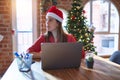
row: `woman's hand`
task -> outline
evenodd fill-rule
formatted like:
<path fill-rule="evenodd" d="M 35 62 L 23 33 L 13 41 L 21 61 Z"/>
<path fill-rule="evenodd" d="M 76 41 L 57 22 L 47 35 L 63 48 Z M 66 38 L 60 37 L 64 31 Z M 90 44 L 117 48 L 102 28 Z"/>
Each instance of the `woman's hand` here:
<path fill-rule="evenodd" d="M 31 52 L 32 55 L 33 53 L 33 60 L 38 61 L 42 60 L 41 59 L 40 56 L 40 52 Z"/>

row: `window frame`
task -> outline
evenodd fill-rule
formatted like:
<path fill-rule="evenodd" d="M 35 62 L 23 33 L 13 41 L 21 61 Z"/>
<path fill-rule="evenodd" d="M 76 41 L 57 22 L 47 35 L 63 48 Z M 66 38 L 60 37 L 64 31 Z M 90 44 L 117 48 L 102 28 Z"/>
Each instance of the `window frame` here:
<path fill-rule="evenodd" d="M 118 50 L 120 50 L 120 16 L 119 19 L 119 23 L 118 28 L 119 26 L 119 32 L 110 32 L 111 24 L 110 25 L 111 13 L 111 2 L 113 4 L 110 0 L 109 2 L 108 5 L 109 3 L 108 8 L 109 9 L 108 12 L 109 10 L 108 15 L 108 29 L 105 33 L 105 31 L 100 32 L 99 30 L 99 32 L 95 32 L 96 35 L 100 35 L 105 34 L 105 35 L 110 34 L 117 34 L 118 36 Z M 96 0 L 92 0 L 88 1 L 87 4 L 89 2 L 90 4 L 89 3 L 90 7 L 90 14 L 89 12 L 90 18 L 90 23 L 88 24 L 93 24 L 93 1 L 94 1 Z M 103 54 L 105 55 L 101 55 L 104 56 L 108 54 Z M 118 15 L 119 17 L 119 12 Z M 117 7 L 115 8 L 117 9 Z M 117 11 L 118 11 L 119 10 L 117 10 Z M 96 45 L 96 47 L 97 47 L 97 46 Z"/>

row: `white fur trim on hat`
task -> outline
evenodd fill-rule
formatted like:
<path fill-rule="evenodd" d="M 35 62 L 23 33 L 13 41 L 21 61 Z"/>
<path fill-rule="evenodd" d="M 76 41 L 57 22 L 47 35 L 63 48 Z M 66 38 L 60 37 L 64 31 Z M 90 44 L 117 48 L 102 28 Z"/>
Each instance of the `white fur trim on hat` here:
<path fill-rule="evenodd" d="M 49 15 L 50 16 L 61 22 L 63 21 L 63 19 L 57 15 L 51 12 L 48 12 L 46 16 L 46 19 Z"/>

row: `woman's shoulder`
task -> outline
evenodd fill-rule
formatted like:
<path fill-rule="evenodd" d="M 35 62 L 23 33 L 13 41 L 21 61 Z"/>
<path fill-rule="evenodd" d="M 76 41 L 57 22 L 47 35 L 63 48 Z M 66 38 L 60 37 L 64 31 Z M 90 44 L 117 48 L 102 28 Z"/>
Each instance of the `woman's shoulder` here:
<path fill-rule="evenodd" d="M 39 38 L 45 38 L 45 35 L 44 34 L 40 34 Z"/>
<path fill-rule="evenodd" d="M 67 36 L 68 42 L 75 42 L 76 41 L 75 37 L 71 34 L 66 34 Z"/>
<path fill-rule="evenodd" d="M 66 37 L 73 38 L 75 37 L 71 34 L 67 34 L 69 33 L 65 34 L 68 36 Z"/>
<path fill-rule="evenodd" d="M 40 35 L 37 40 L 37 41 L 41 41 L 44 42 L 45 40 L 45 35 L 44 34 L 40 34 Z"/>

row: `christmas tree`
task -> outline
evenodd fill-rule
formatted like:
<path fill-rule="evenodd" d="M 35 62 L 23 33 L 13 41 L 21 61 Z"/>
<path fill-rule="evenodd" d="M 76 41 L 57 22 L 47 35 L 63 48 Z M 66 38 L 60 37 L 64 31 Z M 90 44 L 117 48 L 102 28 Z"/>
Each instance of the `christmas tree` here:
<path fill-rule="evenodd" d="M 68 33 L 73 34 L 73 35 L 76 39 L 77 41 L 83 43 L 84 50 L 87 51 L 93 51 L 96 55 L 97 53 L 95 51 L 95 46 L 93 44 L 94 33 L 94 29 L 92 26 L 90 29 L 87 23 L 87 19 L 86 21 L 87 18 L 83 15 L 85 14 L 85 10 L 83 10 L 83 8 L 81 0 L 73 0 L 72 7 L 70 11 L 68 13 L 68 19 L 66 27 L 66 31 L 67 29 Z"/>

